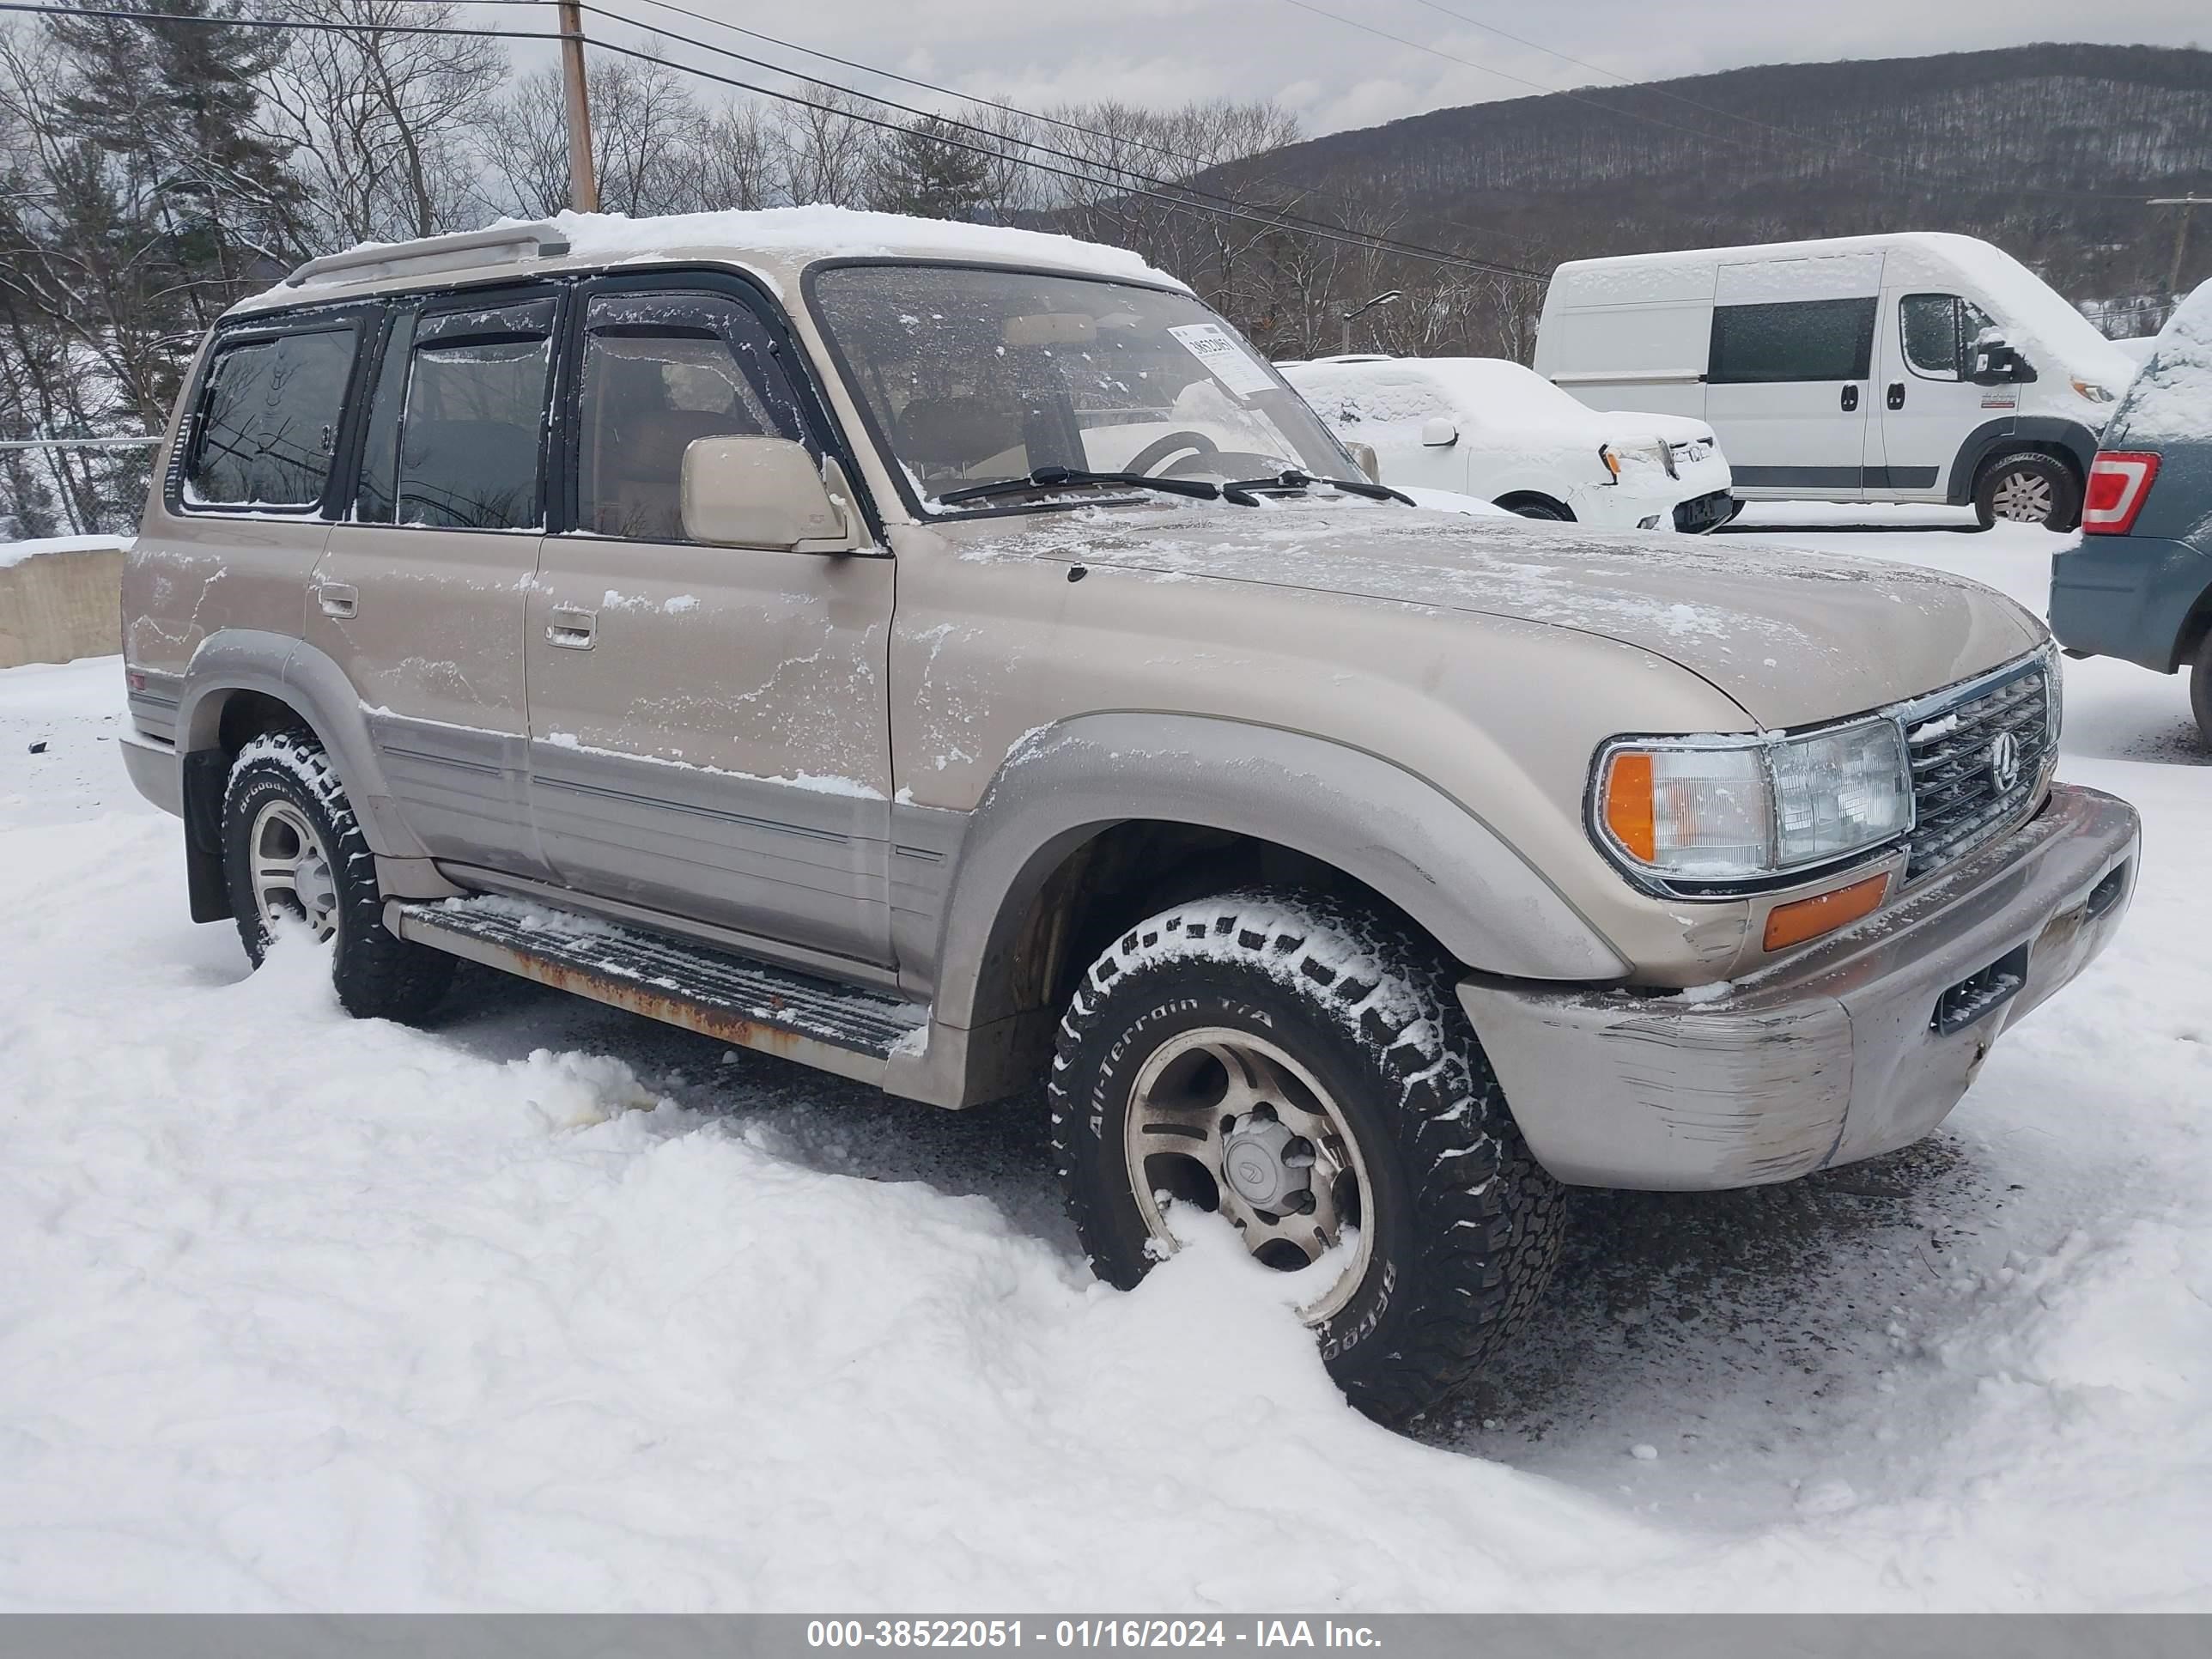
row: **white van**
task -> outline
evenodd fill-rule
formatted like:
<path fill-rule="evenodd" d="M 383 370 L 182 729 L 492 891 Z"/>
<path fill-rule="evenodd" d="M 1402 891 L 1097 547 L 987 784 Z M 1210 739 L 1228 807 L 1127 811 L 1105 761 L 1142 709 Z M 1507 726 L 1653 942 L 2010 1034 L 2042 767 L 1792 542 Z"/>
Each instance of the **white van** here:
<path fill-rule="evenodd" d="M 2057 294 L 2003 251 L 1978 239 L 1949 234 L 1911 233 L 1632 256 L 1567 263 L 1554 273 L 1540 325 L 1534 368 L 1593 409 L 1632 408 L 1705 419 L 1730 457 L 1735 493 L 1742 498 L 1972 503 L 1985 526 L 1999 518 L 2072 529 L 2100 430 L 2136 367 Z"/>
<path fill-rule="evenodd" d="M 1340 440 L 1371 447 L 1379 461 L 1381 481 L 1398 489 L 1452 492 L 1480 498 L 1519 515 L 1609 527 L 1709 531 L 1735 513 L 1729 466 L 1705 422 L 1644 412 L 1596 414 L 1521 364 L 1494 358 L 1400 358 L 1375 355 L 1346 356 L 1276 366 Z"/>

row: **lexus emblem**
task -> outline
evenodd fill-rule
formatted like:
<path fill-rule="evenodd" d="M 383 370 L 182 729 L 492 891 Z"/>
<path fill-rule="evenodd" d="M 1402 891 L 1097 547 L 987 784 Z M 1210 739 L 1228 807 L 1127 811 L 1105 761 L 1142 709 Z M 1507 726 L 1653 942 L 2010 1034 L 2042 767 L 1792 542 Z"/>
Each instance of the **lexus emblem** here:
<path fill-rule="evenodd" d="M 2016 737 L 2009 731 L 1999 732 L 1990 744 L 1987 757 L 1988 771 L 1996 792 L 1999 795 L 2009 793 L 2019 782 L 2021 773 L 2020 745 Z"/>

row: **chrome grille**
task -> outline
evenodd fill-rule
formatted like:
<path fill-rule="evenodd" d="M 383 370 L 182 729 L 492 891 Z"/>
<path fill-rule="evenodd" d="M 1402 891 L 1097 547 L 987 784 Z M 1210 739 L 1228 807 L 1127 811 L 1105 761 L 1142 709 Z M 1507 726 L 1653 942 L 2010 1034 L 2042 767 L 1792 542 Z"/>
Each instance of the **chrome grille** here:
<path fill-rule="evenodd" d="M 1917 704 L 1905 714 L 1905 730 L 1914 779 L 1917 818 L 1911 842 L 1907 879 L 1934 873 L 2023 814 L 2045 786 L 2056 736 L 2045 661 L 2039 658 L 1951 694 Z M 2017 747 L 2018 775 L 2008 788 L 2000 788 L 1995 758 L 2001 738 L 2008 734 Z"/>

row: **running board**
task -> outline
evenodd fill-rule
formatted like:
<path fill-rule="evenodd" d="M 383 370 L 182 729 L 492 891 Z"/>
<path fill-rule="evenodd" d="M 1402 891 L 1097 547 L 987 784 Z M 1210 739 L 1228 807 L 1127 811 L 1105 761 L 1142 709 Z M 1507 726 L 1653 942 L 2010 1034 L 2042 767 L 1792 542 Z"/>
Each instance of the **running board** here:
<path fill-rule="evenodd" d="M 732 1043 L 880 1085 L 894 1050 L 917 1048 L 927 1026 L 927 1008 L 886 993 L 848 986 L 656 933 L 536 903 L 495 896 L 415 902 L 387 901 L 385 924 L 402 939 Z"/>

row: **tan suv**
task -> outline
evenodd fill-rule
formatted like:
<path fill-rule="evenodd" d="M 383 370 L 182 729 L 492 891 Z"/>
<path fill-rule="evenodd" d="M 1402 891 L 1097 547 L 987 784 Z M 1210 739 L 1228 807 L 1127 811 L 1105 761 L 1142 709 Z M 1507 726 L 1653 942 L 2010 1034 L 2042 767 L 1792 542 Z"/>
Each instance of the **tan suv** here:
<path fill-rule="evenodd" d="M 2139 826 L 2122 801 L 2053 782 L 2060 678 L 2045 629 L 1998 594 L 1931 572 L 1424 512 L 1370 483 L 1266 361 L 1179 283 L 1111 249 L 1001 230 L 810 210 L 649 222 L 568 219 L 318 259 L 216 325 L 190 374 L 123 592 L 134 781 L 184 821 L 193 918 L 234 918 L 252 957 L 287 921 L 331 941 L 338 996 L 359 1015 L 420 1016 L 464 957 L 950 1109 L 1045 1085 L 1070 1206 L 1097 1271 L 1124 1286 L 1212 1211 L 1273 1268 L 1321 1267 L 1306 1313 L 1346 1391 L 1386 1419 L 1419 1412 L 1482 1364 L 1536 1297 L 1557 1250 L 1558 1182 L 1687 1190 L 1776 1182 L 1905 1146 L 1942 1120 L 2003 1028 L 2072 978 L 2110 938 L 2132 893 Z"/>

